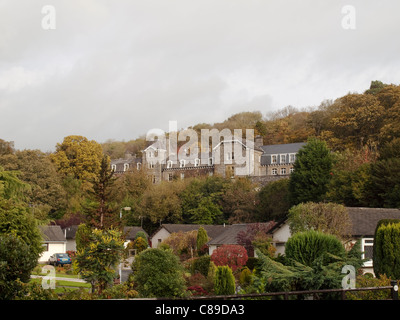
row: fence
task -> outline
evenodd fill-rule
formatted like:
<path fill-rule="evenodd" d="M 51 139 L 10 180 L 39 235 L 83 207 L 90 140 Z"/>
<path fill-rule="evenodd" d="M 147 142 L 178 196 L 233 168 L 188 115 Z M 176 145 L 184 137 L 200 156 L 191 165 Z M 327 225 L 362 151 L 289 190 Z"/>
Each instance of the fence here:
<path fill-rule="evenodd" d="M 318 294 L 340 293 L 340 299 L 345 301 L 346 297 L 346 292 L 369 291 L 390 290 L 391 294 L 391 300 L 398 300 L 398 286 L 397 281 L 391 281 L 391 286 L 370 287 L 347 289 L 331 289 L 315 290 L 299 291 L 277 292 L 262 293 L 252 294 L 242 294 L 226 295 L 194 296 L 187 298 L 183 298 L 186 300 L 234 300 L 246 298 L 253 298 L 272 297 L 283 296 L 284 300 L 288 300 L 290 296 L 298 296 L 302 295 L 309 296 L 314 296 Z"/>

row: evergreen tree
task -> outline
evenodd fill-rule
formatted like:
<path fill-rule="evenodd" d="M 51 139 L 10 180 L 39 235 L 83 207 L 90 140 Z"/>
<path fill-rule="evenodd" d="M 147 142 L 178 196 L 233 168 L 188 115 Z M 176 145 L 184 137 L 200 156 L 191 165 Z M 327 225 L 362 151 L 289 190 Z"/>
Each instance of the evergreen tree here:
<path fill-rule="evenodd" d="M 232 270 L 230 267 L 226 266 L 218 266 L 216 272 L 214 280 L 214 289 L 216 294 L 219 295 L 230 295 L 235 293 L 235 279 L 233 275 Z"/>
<path fill-rule="evenodd" d="M 328 186 L 331 176 L 331 172 L 333 164 L 333 157 L 325 142 L 314 138 L 308 140 L 307 144 L 299 150 L 294 165 L 294 172 L 291 174 L 289 184 L 289 196 L 291 205 L 296 205 L 300 203 L 309 201 L 316 202 L 322 201 L 328 190 Z"/>

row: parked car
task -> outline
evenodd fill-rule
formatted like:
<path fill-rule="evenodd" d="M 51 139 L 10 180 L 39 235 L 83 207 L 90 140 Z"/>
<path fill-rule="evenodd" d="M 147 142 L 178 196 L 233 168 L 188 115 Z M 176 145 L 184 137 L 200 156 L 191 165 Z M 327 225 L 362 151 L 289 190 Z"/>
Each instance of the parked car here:
<path fill-rule="evenodd" d="M 71 264 L 72 262 L 72 261 L 68 254 L 64 253 L 55 253 L 49 257 L 48 263 L 54 265 L 54 266 L 67 264 Z"/>

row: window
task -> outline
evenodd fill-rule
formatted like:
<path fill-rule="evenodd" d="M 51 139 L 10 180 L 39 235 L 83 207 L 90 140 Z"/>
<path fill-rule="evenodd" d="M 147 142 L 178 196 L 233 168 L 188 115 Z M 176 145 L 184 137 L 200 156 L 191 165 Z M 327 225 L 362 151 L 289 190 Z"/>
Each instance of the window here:
<path fill-rule="evenodd" d="M 116 165 L 114 164 L 111 165 L 111 170 L 115 172 L 116 170 Z"/>
<path fill-rule="evenodd" d="M 140 170 L 141 168 L 141 163 L 137 163 L 137 170 Z"/>
<path fill-rule="evenodd" d="M 180 174 L 180 179 L 183 180 L 185 176 L 185 174 L 183 173 Z"/>
<path fill-rule="evenodd" d="M 181 168 L 185 167 L 185 160 L 180 160 L 180 166 Z"/>
<path fill-rule="evenodd" d="M 149 158 L 153 158 L 154 156 L 154 154 L 151 150 L 150 152 L 149 150 L 148 155 Z"/>
<path fill-rule="evenodd" d="M 127 171 L 129 168 L 129 164 L 128 163 L 124 163 L 124 171 Z"/>
<path fill-rule="evenodd" d="M 154 168 L 154 163 L 153 162 L 149 162 L 148 167 L 150 169 Z"/>
<path fill-rule="evenodd" d="M 172 165 L 173 163 L 170 159 L 167 163 L 167 168 L 172 168 Z"/>
<path fill-rule="evenodd" d="M 173 175 L 174 174 L 170 173 L 168 175 L 168 181 L 172 181 L 173 179 Z"/>
<path fill-rule="evenodd" d="M 295 161 L 295 154 L 290 154 L 289 157 L 289 161 L 290 163 L 294 163 Z"/>
<path fill-rule="evenodd" d="M 194 164 L 195 167 L 199 166 L 200 162 L 200 159 L 196 158 Z"/>
<path fill-rule="evenodd" d="M 276 162 L 277 164 L 277 156 L 276 155 L 272 155 L 271 158 L 271 163 L 275 164 Z"/>
<path fill-rule="evenodd" d="M 281 170 L 280 174 L 285 175 L 286 173 L 286 168 L 281 168 Z"/>
<path fill-rule="evenodd" d="M 277 168 L 273 168 L 272 171 L 272 175 L 277 175 Z"/>
<path fill-rule="evenodd" d="M 280 154 L 280 163 L 286 163 L 286 155 L 282 154 L 281 156 Z"/>
<path fill-rule="evenodd" d="M 155 184 L 156 182 L 156 178 L 154 174 L 152 177 L 152 183 Z"/>
<path fill-rule="evenodd" d="M 210 166 L 213 165 L 213 160 L 214 159 L 210 158 L 208 159 L 208 163 Z"/>
<path fill-rule="evenodd" d="M 289 170 L 290 173 L 293 173 L 294 172 L 294 168 L 292 166 Z"/>
<path fill-rule="evenodd" d="M 364 266 L 372 266 L 373 250 L 373 238 L 364 238 L 362 239 L 361 248 L 362 253 L 363 252 L 362 257 L 363 259 L 367 259 L 369 260 L 364 263 Z"/>

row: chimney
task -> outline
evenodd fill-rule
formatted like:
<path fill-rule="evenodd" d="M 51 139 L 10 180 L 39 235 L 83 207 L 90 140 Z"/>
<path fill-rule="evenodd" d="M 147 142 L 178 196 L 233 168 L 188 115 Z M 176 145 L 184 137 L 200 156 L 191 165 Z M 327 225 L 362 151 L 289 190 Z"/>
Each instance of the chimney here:
<path fill-rule="evenodd" d="M 261 135 L 257 135 L 255 138 L 255 147 L 259 147 L 263 146 L 263 137 Z"/>

